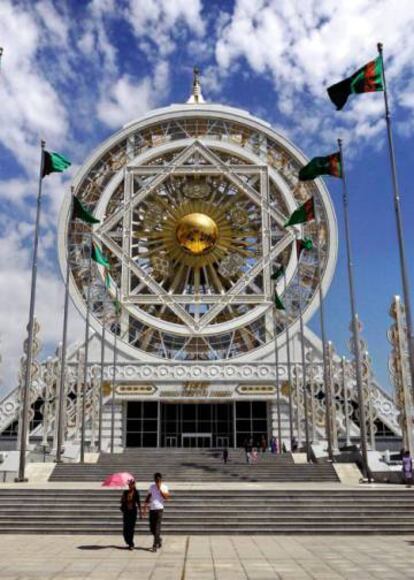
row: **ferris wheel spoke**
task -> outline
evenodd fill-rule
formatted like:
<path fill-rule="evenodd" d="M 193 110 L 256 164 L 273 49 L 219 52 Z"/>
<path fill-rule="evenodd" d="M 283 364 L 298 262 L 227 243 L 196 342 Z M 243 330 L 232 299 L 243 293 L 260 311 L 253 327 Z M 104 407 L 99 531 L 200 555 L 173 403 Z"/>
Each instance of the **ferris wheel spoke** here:
<path fill-rule="evenodd" d="M 267 258 L 262 257 L 249 271 L 244 274 L 223 297 L 222 303 L 216 305 L 207 312 L 200 320 L 200 328 L 204 328 L 218 315 L 221 310 L 231 303 L 232 299 L 246 288 L 263 269 L 267 265 L 274 261 L 278 255 L 282 252 L 292 243 L 293 235 L 290 231 L 286 233 L 271 250 Z"/>

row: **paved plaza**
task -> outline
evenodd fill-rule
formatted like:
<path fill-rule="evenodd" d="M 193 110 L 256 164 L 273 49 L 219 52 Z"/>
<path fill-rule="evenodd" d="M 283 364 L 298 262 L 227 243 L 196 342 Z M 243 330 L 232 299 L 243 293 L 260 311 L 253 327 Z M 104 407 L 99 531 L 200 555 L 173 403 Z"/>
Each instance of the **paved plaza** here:
<path fill-rule="evenodd" d="M 136 549 L 132 552 L 124 549 L 120 536 L 40 536 L 2 535 L 0 543 L 0 578 L 4 580 L 43 579 L 65 579 L 82 580 L 87 578 L 129 580 L 210 580 L 321 579 L 328 580 L 351 579 L 401 579 L 414 578 L 414 537 L 388 536 L 168 536 L 161 551 L 155 554 L 150 551 L 151 541 L 150 536 L 136 537 Z"/>

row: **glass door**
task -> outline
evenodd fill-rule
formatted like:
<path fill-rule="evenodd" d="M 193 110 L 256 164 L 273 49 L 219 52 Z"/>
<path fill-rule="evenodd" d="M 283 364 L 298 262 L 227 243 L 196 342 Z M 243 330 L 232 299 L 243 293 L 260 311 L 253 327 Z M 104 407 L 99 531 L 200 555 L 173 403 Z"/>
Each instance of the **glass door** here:
<path fill-rule="evenodd" d="M 217 447 L 220 448 L 228 448 L 229 446 L 229 438 L 227 437 L 217 437 Z"/>
<path fill-rule="evenodd" d="M 212 444 L 212 433 L 182 433 L 182 447 L 189 448 L 210 448 Z"/>
<path fill-rule="evenodd" d="M 177 438 L 175 437 L 169 436 L 171 437 L 166 437 L 166 447 L 172 447 L 176 448 L 177 446 Z"/>

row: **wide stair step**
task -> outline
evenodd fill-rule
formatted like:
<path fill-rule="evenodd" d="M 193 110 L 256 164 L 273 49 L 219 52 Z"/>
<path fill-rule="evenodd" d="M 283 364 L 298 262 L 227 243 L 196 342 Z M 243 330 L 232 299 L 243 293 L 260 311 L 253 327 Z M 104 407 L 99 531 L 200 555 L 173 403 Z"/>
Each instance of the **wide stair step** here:
<path fill-rule="evenodd" d="M 352 534 L 360 533 L 379 534 L 414 534 L 414 495 L 408 490 L 359 490 L 343 489 L 309 490 L 259 490 L 245 489 L 223 490 L 218 485 L 217 490 L 172 490 L 172 499 L 166 506 L 163 528 L 165 534 Z M 0 489 L 0 533 L 89 534 L 122 534 L 122 516 L 119 509 L 121 490 L 37 489 Z M 137 533 L 148 533 L 148 524 L 144 521 L 137 521 Z M 143 498 L 146 489 L 139 492 Z"/>
<path fill-rule="evenodd" d="M 127 449 L 124 453 L 118 454 L 101 453 L 97 464 L 57 464 L 50 477 L 50 481 L 60 481 L 83 482 L 102 481 L 110 474 L 121 471 L 131 472 L 138 481 L 151 480 L 155 471 L 161 471 L 166 480 L 178 482 L 188 481 L 197 482 L 300 482 L 339 481 L 332 464 L 295 464 L 291 454 L 273 455 L 267 452 L 258 454 L 256 462 L 250 465 L 246 463 L 244 451 L 239 449 L 230 451 L 230 462 L 224 465 L 221 450 L 165 449 Z"/>

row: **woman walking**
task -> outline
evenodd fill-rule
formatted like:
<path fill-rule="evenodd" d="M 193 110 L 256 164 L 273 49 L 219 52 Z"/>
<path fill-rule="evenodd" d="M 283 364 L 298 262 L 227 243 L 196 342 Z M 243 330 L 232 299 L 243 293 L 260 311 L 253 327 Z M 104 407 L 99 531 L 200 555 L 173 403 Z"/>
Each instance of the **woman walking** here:
<path fill-rule="evenodd" d="M 134 535 L 138 509 L 141 520 L 143 517 L 143 513 L 141 508 L 139 492 L 136 488 L 135 481 L 136 480 L 132 479 L 128 481 L 128 489 L 123 492 L 121 499 L 121 510 L 123 514 L 123 533 L 124 539 L 130 550 L 134 548 Z"/>

